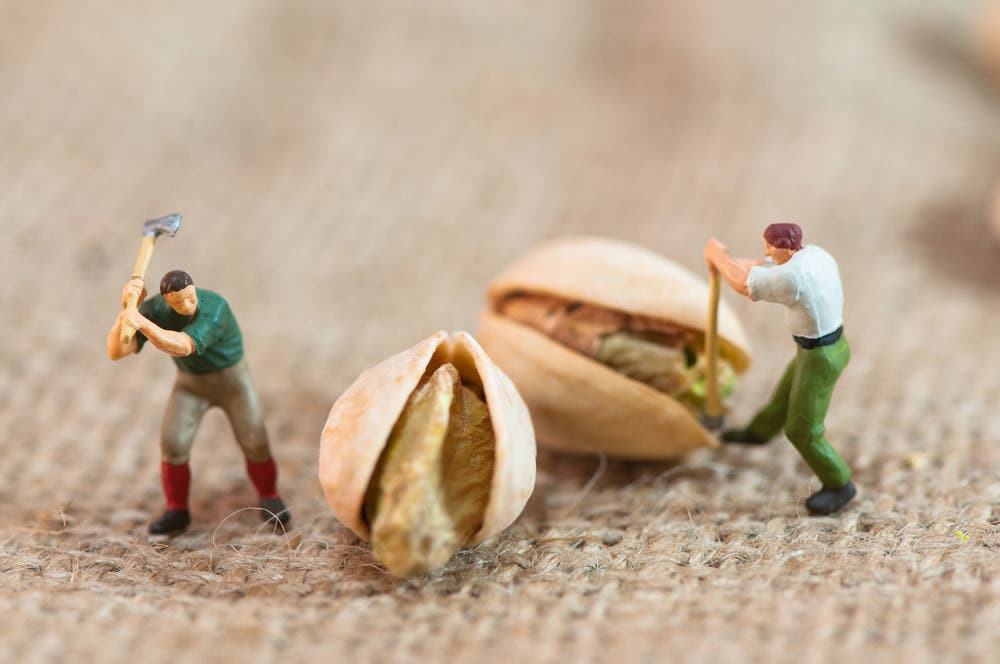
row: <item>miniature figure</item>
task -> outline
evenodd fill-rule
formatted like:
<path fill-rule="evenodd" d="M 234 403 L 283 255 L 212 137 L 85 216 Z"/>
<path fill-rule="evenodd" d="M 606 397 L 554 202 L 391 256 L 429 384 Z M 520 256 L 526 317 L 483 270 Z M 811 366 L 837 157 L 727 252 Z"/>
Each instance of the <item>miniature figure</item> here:
<path fill-rule="evenodd" d="M 710 270 L 716 270 L 735 291 L 754 301 L 763 300 L 786 305 L 786 321 L 799 348 L 779 383 L 770 402 L 756 415 L 745 429 L 725 431 L 722 437 L 725 442 L 763 445 L 784 429 L 786 435 L 822 483 L 824 487 L 806 500 L 807 508 L 815 514 L 831 514 L 846 505 L 856 494 L 850 469 L 826 439 L 824 421 L 836 382 L 850 358 L 850 350 L 843 332 L 843 292 L 837 264 L 829 253 L 816 245 L 802 245 L 802 230 L 797 224 L 771 224 L 764 232 L 766 262 L 732 258 L 724 244 L 713 237 L 705 246 L 704 255 Z"/>
<path fill-rule="evenodd" d="M 209 290 L 196 288 L 190 275 L 180 270 L 169 271 L 160 281 L 160 295 L 145 300 L 144 272 L 153 246 L 147 239 L 163 233 L 164 219 L 146 222 L 146 234 L 135 273 L 122 290 L 122 309 L 107 337 L 108 355 L 113 361 L 140 351 L 146 342 L 173 357 L 179 371 L 166 411 L 161 431 L 161 478 L 166 501 L 166 512 L 148 526 L 151 535 L 173 535 L 189 527 L 188 495 L 190 482 L 189 454 L 201 419 L 209 407 L 218 406 L 224 410 L 246 459 L 247 471 L 258 493 L 265 522 L 287 526 L 292 516 L 276 491 L 277 468 L 272 458 L 257 395 L 245 360 L 241 333 L 230 307 L 222 297 Z M 179 217 L 174 215 L 173 232 L 179 223 Z"/>

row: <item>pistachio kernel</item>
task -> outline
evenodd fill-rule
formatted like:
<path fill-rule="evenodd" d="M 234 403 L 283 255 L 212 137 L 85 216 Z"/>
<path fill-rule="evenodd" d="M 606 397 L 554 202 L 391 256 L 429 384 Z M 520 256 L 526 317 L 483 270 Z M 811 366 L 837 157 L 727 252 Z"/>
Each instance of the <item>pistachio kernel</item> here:
<path fill-rule="evenodd" d="M 481 526 L 488 501 L 494 458 L 494 440 L 487 404 L 462 383 L 458 371 L 450 364 L 442 364 L 412 394 L 394 427 L 377 465 L 365 496 L 364 513 L 371 527 L 371 540 L 375 556 L 384 563 L 389 571 L 398 576 L 412 576 L 427 573 L 439 567 L 467 543 Z"/>

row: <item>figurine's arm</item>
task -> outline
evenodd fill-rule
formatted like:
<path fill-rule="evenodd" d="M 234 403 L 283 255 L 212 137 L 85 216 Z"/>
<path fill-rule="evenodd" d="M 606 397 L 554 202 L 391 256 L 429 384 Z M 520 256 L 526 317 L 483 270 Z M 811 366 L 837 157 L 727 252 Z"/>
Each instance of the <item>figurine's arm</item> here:
<path fill-rule="evenodd" d="M 121 326 L 125 319 L 126 309 L 126 301 L 130 295 L 135 295 L 137 303 L 141 304 L 145 299 L 147 293 L 142 278 L 133 278 L 123 287 L 122 296 L 122 308 L 107 336 L 106 343 L 108 356 L 112 360 L 117 360 L 137 352 L 139 348 L 138 342 L 134 336 L 126 343 L 121 343 Z"/>
<path fill-rule="evenodd" d="M 154 347 L 174 357 L 185 357 L 194 353 L 196 349 L 194 341 L 186 334 L 182 332 L 166 330 L 158 326 L 135 309 L 126 309 L 123 313 L 126 319 L 134 326 L 137 331 L 142 333 Z"/>
<path fill-rule="evenodd" d="M 193 354 L 196 349 L 194 341 L 187 334 L 162 329 L 141 313 L 138 308 L 124 306 L 130 295 L 136 295 L 136 300 L 140 304 L 145 300 L 146 290 L 142 278 L 135 277 L 128 282 L 123 289 L 122 296 L 123 309 L 120 313 L 107 337 L 107 348 L 109 356 L 113 361 L 139 351 L 139 342 L 135 336 L 127 343 L 120 342 L 120 329 L 123 322 L 127 321 L 151 343 L 158 349 L 175 357 L 183 357 Z"/>
<path fill-rule="evenodd" d="M 749 298 L 750 294 L 747 279 L 751 268 L 761 262 L 748 259 L 738 259 L 731 257 L 726 246 L 714 237 L 706 245 L 704 251 L 704 257 L 710 268 L 715 269 L 736 292 Z"/>
<path fill-rule="evenodd" d="M 766 262 L 761 260 L 744 258 L 734 258 L 732 259 L 742 266 L 746 268 L 748 272 L 753 267 L 766 265 Z"/>
<path fill-rule="evenodd" d="M 106 339 L 108 357 L 112 360 L 117 360 L 129 355 L 136 353 L 138 349 L 138 342 L 134 336 L 125 344 L 121 343 L 121 328 L 125 313 L 124 309 L 120 311 Z"/>

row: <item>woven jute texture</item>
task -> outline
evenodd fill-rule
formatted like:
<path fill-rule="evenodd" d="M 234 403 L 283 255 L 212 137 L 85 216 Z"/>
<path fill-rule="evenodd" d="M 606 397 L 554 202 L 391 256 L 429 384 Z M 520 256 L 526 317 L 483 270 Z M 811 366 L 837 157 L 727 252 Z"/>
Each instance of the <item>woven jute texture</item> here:
<path fill-rule="evenodd" d="M 229 0 L 145 3 L 8 0 L 0 3 L 0 656 L 3 662 L 448 661 L 586 662 L 721 661 L 995 661 L 1000 648 L 1000 245 L 990 236 L 987 210 L 1000 169 L 1000 98 L 967 49 L 969 3 L 622 0 L 329 2 Z M 525 514 L 502 536 L 458 555 L 438 574 L 402 582 L 385 575 L 365 545 L 331 516 L 316 479 L 319 434 L 331 403 L 362 370 L 439 329 L 474 329 L 488 279 L 534 243 L 561 234 L 600 234 L 637 242 L 703 274 L 702 245 L 716 234 L 738 254 L 760 256 L 765 224 L 792 219 L 839 259 L 847 293 L 846 328 L 854 351 L 828 417 L 829 438 L 855 471 L 861 495 L 839 516 L 809 517 L 802 501 L 819 485 L 785 439 L 762 448 L 709 450 L 668 465 L 539 454 L 539 481 Z M 186 218 L 177 237 L 158 242 L 149 280 L 177 267 L 228 298 L 241 323 L 294 522 L 286 536 L 264 534 L 238 449 L 221 414 L 209 414 L 194 445 L 191 531 L 165 546 L 147 543 L 146 526 L 160 511 L 158 428 L 175 369 L 155 348 L 113 364 L 103 346 L 137 251 L 142 220 L 176 211 Z M 780 308 L 726 294 L 755 345 L 755 362 L 742 384 L 729 422 L 742 423 L 767 396 L 794 350 Z"/>

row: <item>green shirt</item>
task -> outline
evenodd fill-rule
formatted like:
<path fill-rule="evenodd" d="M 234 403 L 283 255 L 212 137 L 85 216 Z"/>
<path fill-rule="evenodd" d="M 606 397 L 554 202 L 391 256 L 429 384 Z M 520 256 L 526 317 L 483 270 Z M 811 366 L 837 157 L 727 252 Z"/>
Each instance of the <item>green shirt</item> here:
<path fill-rule="evenodd" d="M 174 311 L 160 294 L 148 299 L 138 308 L 140 312 L 158 326 L 166 330 L 183 332 L 193 340 L 196 350 L 190 356 L 173 358 L 179 370 L 193 374 L 202 374 L 220 371 L 237 363 L 243 356 L 242 336 L 235 318 L 227 302 L 219 295 L 213 291 L 196 288 L 198 307 L 193 316 L 185 316 Z M 140 351 L 147 339 L 140 331 L 135 337 Z"/>

